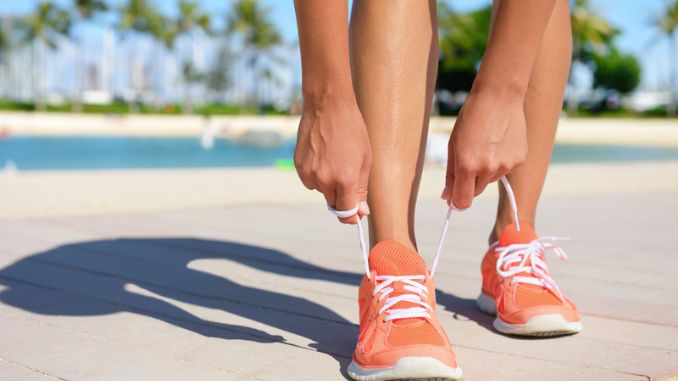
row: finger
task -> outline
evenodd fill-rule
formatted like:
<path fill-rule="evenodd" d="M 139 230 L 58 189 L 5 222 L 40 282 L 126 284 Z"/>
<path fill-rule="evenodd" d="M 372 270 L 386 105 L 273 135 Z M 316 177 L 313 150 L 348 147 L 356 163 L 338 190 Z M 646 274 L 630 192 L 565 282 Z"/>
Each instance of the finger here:
<path fill-rule="evenodd" d="M 446 184 L 440 196 L 442 200 L 449 201 L 451 198 L 453 190 L 454 178 L 454 176 L 450 175 L 446 176 Z"/>
<path fill-rule="evenodd" d="M 481 176 L 476 178 L 474 196 L 477 196 L 481 194 L 486 188 L 488 184 L 492 182 L 491 180 L 491 176 L 489 175 L 484 175 L 486 176 Z"/>
<path fill-rule="evenodd" d="M 471 206 L 475 192 L 475 186 L 476 178 L 474 175 L 464 174 L 460 175 L 456 173 L 453 186 L 452 202 L 457 209 L 467 209 Z"/>
<path fill-rule="evenodd" d="M 303 176 L 299 173 L 299 177 L 302 183 L 307 189 L 312 190 L 317 189 L 317 185 L 315 181 L 309 176 Z"/>
<path fill-rule="evenodd" d="M 441 199 L 448 201 L 448 205 L 451 198 L 453 191 L 453 185 L 455 180 L 454 171 L 455 165 L 453 145 L 452 146 L 451 141 L 448 145 L 448 155 L 446 173 L 445 182 L 445 186 L 441 194 Z"/>
<path fill-rule="evenodd" d="M 499 168 L 488 181 L 490 183 L 498 181 L 504 176 L 508 174 L 509 172 L 509 166 L 507 165 L 503 165 L 499 167 Z"/>
<path fill-rule="evenodd" d="M 362 201 L 360 202 L 359 211 L 359 216 L 362 217 L 368 215 L 370 215 L 370 210 L 367 201 Z"/>
<path fill-rule="evenodd" d="M 327 205 L 331 207 L 336 210 L 342 210 L 336 207 L 336 192 L 334 188 L 332 188 L 334 187 L 323 190 L 319 189 L 319 190 L 323 195 L 327 203 Z"/>
<path fill-rule="evenodd" d="M 350 210 L 355 208 L 359 201 L 358 191 L 352 187 L 348 186 L 341 186 L 336 189 L 336 209 L 344 211 Z M 353 224 L 357 223 L 358 216 L 354 215 L 349 217 L 343 218 L 338 219 L 343 223 Z"/>
<path fill-rule="evenodd" d="M 355 205 L 349 208 L 342 208 L 337 205 L 337 192 L 336 188 L 332 188 L 332 190 L 328 190 L 323 193 L 327 203 L 330 207 L 337 211 L 345 211 L 354 209 Z M 355 214 L 354 216 L 344 217 L 336 217 L 340 222 L 350 224 L 355 224 Z"/>
<path fill-rule="evenodd" d="M 357 193 L 358 201 L 360 202 L 359 211 L 359 216 L 364 216 L 370 214 L 370 210 L 367 201 L 368 188 L 369 176 L 369 168 L 363 172 L 360 177 L 359 184 Z"/>

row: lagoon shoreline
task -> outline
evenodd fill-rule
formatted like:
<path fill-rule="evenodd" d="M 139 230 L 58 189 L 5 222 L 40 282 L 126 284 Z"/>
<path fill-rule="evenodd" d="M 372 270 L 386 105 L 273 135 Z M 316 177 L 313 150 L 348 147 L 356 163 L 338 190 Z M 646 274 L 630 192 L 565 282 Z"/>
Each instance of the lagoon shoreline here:
<path fill-rule="evenodd" d="M 274 132 L 284 138 L 295 138 L 300 116 L 217 116 L 207 117 L 196 115 L 114 115 L 20 112 L 0 112 L 0 132 L 5 136 L 112 136 L 149 137 L 184 137 L 201 136 L 207 128 L 217 137 L 236 138 L 249 131 Z M 556 139 L 557 143 L 582 144 L 635 145 L 666 147 L 678 147 L 678 120 L 668 119 L 564 118 L 560 119 L 560 125 Z M 431 117 L 430 133 L 450 134 L 455 121 L 454 117 Z"/>

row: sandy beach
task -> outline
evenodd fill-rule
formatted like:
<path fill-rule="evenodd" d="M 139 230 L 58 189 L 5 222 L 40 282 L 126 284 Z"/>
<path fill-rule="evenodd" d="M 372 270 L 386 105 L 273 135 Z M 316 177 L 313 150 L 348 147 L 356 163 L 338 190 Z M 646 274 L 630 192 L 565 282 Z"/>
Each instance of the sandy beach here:
<path fill-rule="evenodd" d="M 206 118 L 201 116 L 115 115 L 82 115 L 72 114 L 0 112 L 0 130 L 11 135 L 65 136 L 74 135 L 97 136 L 200 136 L 205 128 L 210 128 L 218 137 L 236 137 L 248 131 L 274 131 L 287 139 L 295 136 L 299 120 L 299 116 L 217 116 Z M 557 139 L 559 143 L 649 145 L 667 147 L 678 147 L 678 119 L 613 119 L 561 118 Z M 432 117 L 430 124 L 430 132 L 449 134 L 454 124 L 455 119 L 450 117 Z"/>

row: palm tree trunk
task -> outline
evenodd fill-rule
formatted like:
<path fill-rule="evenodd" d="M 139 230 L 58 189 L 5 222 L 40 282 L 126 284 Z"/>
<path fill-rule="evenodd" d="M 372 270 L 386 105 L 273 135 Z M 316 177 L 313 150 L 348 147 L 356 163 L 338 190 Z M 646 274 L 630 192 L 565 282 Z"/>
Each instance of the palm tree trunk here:
<path fill-rule="evenodd" d="M 573 51 L 572 61 L 570 65 L 568 80 L 570 87 L 570 93 L 567 99 L 567 115 L 572 116 L 576 114 L 578 109 L 579 103 L 578 95 L 573 74 L 574 73 L 575 65 L 579 61 L 578 58 L 580 57 L 579 52 L 580 51 L 578 45 L 575 43 Z"/>
<path fill-rule="evenodd" d="M 42 51 L 40 41 L 36 40 L 33 45 L 32 50 L 33 72 L 34 102 L 36 111 L 45 111 L 45 106 L 42 94 Z"/>
<path fill-rule="evenodd" d="M 670 43 L 670 49 L 669 53 L 670 57 L 670 63 L 669 67 L 670 71 L 670 78 L 669 91 L 670 97 L 669 104 L 667 108 L 667 114 L 670 116 L 676 116 L 678 109 L 678 101 L 677 80 L 676 53 L 676 38 L 677 34 L 676 34 L 675 29 L 671 34 L 669 41 Z"/>
<path fill-rule="evenodd" d="M 76 92 L 73 98 L 72 107 L 72 112 L 81 113 L 83 108 L 82 103 L 82 96 L 84 91 L 83 78 L 83 66 L 80 57 L 78 49 L 79 47 L 77 43 L 73 43 L 74 51 L 74 64 L 76 72 L 75 75 L 75 80 Z"/>
<path fill-rule="evenodd" d="M 252 65 L 253 71 L 252 69 L 253 79 L 253 99 L 255 107 L 256 113 L 257 115 L 261 114 L 261 107 L 259 93 L 259 61 L 258 52 L 255 51 L 254 53 Z"/>
<path fill-rule="evenodd" d="M 182 63 L 182 77 L 183 91 L 182 110 L 184 115 L 190 115 L 193 111 L 191 95 L 191 78 L 187 78 L 187 76 L 183 73 L 186 63 Z M 191 50 L 190 59 L 191 67 L 193 67 L 193 59 L 195 55 L 195 47 L 193 35 L 189 32 L 190 52 Z"/>
<path fill-rule="evenodd" d="M 186 78 L 182 78 L 183 96 L 182 107 L 182 111 L 184 115 L 188 115 L 192 114 L 192 105 L 190 93 L 190 84 Z"/>
<path fill-rule="evenodd" d="M 128 109 L 130 114 L 135 114 L 139 113 L 139 103 L 138 105 L 139 92 L 137 88 L 136 80 L 139 80 L 135 76 L 137 75 L 136 70 L 136 64 L 138 39 L 135 31 L 131 40 L 132 46 L 132 50 L 131 54 L 129 58 L 130 62 L 129 66 L 131 71 L 130 74 L 131 86 L 133 99 L 128 105 Z"/>

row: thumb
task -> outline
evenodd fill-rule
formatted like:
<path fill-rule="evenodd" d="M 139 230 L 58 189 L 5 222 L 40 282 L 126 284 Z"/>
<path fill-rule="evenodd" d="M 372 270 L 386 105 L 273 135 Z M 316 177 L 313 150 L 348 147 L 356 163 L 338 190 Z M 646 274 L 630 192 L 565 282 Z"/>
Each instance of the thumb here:
<path fill-rule="evenodd" d="M 365 182 L 360 185 L 357 193 L 359 204 L 359 213 L 358 213 L 360 217 L 370 214 L 370 210 L 367 201 L 367 183 Z"/>
<path fill-rule="evenodd" d="M 371 161 L 369 158 L 363 165 L 358 181 L 357 195 L 359 203 L 359 217 L 365 216 L 370 214 L 370 210 L 367 201 L 368 191 L 369 177 L 371 166 Z"/>
<path fill-rule="evenodd" d="M 451 138 L 448 146 L 448 150 L 447 165 L 445 177 L 445 186 L 441 194 L 441 199 L 446 201 L 450 201 L 453 193 L 453 187 L 455 178 L 454 174 L 455 162 L 455 157 L 454 150 Z"/>

